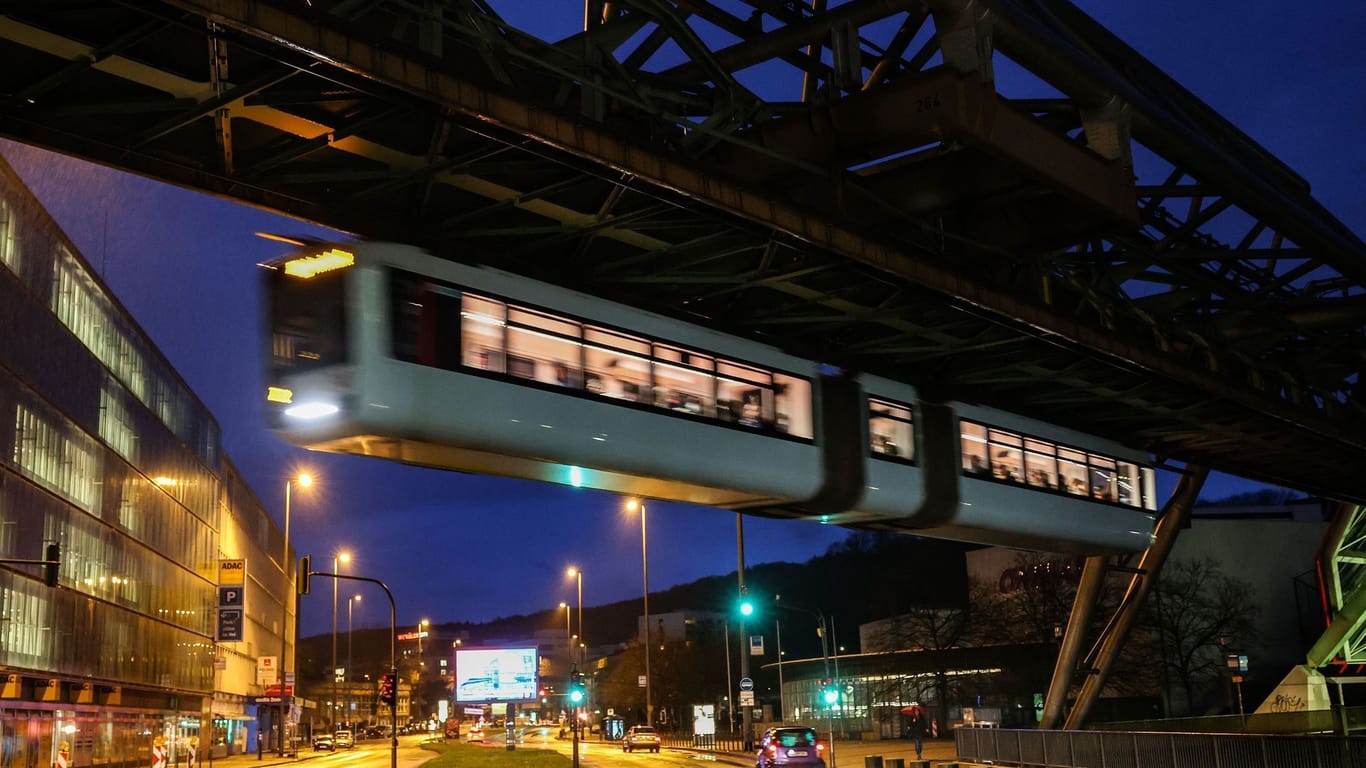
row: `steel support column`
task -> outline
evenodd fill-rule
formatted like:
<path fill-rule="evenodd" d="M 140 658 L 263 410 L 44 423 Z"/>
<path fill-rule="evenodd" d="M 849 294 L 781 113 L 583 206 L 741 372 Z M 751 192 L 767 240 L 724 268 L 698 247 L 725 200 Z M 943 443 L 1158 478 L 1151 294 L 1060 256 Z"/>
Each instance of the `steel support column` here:
<path fill-rule="evenodd" d="M 1127 589 L 1092 658 L 1088 658 L 1087 664 L 1096 671 L 1086 679 L 1063 726 L 1065 730 L 1079 730 L 1105 685 L 1109 673 L 1125 642 L 1149 591 L 1159 576 L 1162 567 L 1174 546 L 1178 533 L 1184 526 L 1208 474 L 1208 468 L 1188 465 L 1171 498 L 1167 503 L 1157 524 L 1152 544 L 1143 554 Z"/>
<path fill-rule="evenodd" d="M 1039 724 L 1039 729 L 1053 729 L 1062 716 L 1082 647 L 1104 580 L 1107 556 L 1098 555 L 1087 558 L 1065 630 Z"/>

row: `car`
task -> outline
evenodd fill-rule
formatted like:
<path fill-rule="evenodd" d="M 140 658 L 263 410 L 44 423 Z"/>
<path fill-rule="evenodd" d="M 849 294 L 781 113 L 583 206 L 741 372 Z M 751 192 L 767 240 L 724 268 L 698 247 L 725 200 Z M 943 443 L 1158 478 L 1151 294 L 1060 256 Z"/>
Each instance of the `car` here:
<path fill-rule="evenodd" d="M 335 751 L 335 746 L 332 735 L 327 734 L 320 734 L 314 736 L 312 740 L 312 750 L 317 751 L 325 750 L 328 751 Z"/>
<path fill-rule="evenodd" d="M 773 768 L 781 766 L 791 766 L 795 768 L 824 768 L 824 759 L 825 745 L 820 742 L 814 729 L 806 726 L 780 726 L 767 729 L 761 736 L 758 742 L 758 753 L 756 757 L 755 768 Z"/>
<path fill-rule="evenodd" d="M 484 731 L 482 727 L 477 727 L 477 726 L 470 729 L 467 734 L 467 743 L 473 743 L 477 742 L 481 744 L 484 740 Z"/>
<path fill-rule="evenodd" d="M 660 752 L 661 744 L 660 736 L 652 726 L 637 725 L 629 728 L 623 738 L 622 745 L 623 751 L 630 753 L 638 749 L 647 750 L 656 753 Z"/>
<path fill-rule="evenodd" d="M 352 749 L 355 745 L 355 740 L 352 731 L 348 730 L 340 730 L 335 732 L 333 739 L 336 748 L 341 748 Z"/>

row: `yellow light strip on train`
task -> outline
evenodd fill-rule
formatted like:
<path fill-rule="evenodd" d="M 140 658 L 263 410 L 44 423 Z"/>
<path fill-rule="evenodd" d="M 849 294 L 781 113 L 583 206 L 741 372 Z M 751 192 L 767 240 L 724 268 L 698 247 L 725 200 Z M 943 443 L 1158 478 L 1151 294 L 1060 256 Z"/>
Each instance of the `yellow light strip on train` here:
<path fill-rule="evenodd" d="M 285 273 L 292 276 L 307 279 L 322 273 L 353 266 L 355 260 L 353 253 L 335 248 L 317 254 L 287 261 L 283 266 Z"/>
<path fill-rule="evenodd" d="M 267 401 L 270 402 L 288 404 L 293 402 L 293 395 L 292 390 L 285 388 L 273 386 L 268 386 Z"/>

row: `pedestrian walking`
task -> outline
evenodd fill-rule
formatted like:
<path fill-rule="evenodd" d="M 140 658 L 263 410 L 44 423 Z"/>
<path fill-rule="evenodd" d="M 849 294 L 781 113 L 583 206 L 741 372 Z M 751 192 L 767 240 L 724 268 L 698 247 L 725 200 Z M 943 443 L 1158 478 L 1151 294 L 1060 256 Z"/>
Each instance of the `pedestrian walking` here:
<path fill-rule="evenodd" d="M 909 718 L 907 730 L 908 735 L 913 739 L 917 760 L 922 759 L 923 747 L 923 741 L 928 730 L 928 720 L 926 710 L 920 706 L 919 702 L 913 702 L 905 711 Z"/>

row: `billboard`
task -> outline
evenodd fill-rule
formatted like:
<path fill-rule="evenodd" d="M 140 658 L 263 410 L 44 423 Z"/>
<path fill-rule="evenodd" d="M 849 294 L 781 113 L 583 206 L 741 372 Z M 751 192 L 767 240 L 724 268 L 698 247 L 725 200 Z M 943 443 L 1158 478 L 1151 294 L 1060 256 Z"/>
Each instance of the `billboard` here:
<path fill-rule="evenodd" d="M 455 702 L 496 702 L 535 701 L 538 697 L 538 664 L 536 648 L 461 648 L 455 650 Z"/>

